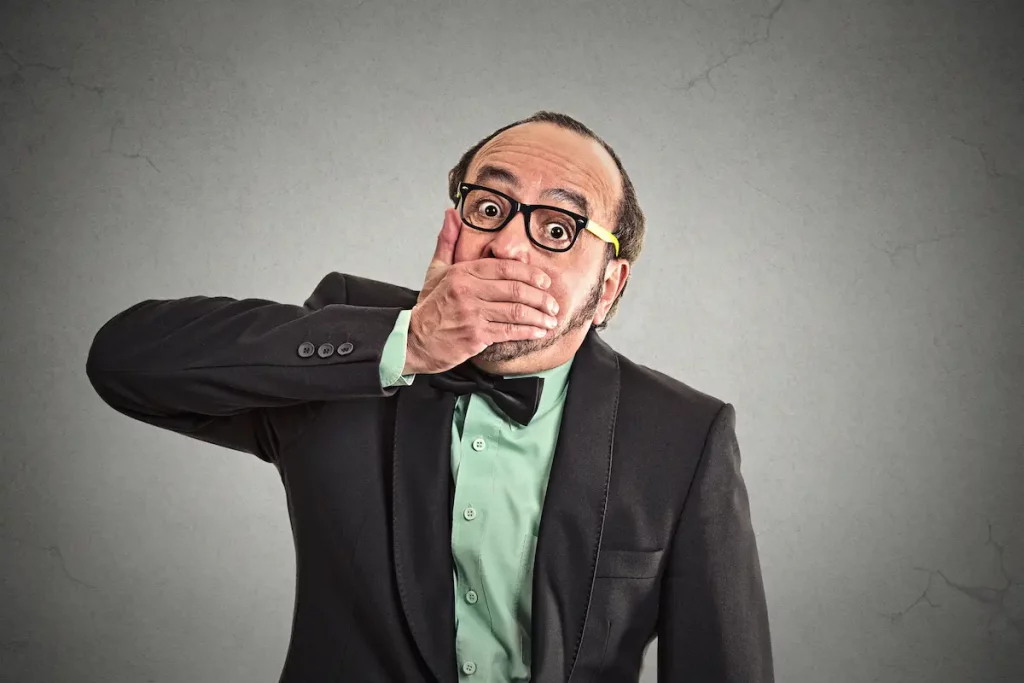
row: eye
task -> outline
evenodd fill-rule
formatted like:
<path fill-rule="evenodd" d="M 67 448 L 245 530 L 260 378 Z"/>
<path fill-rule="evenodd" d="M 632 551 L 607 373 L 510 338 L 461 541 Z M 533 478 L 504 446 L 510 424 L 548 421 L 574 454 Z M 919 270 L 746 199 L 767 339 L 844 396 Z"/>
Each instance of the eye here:
<path fill-rule="evenodd" d="M 477 205 L 477 210 L 481 211 L 482 215 L 488 218 L 495 218 L 501 214 L 501 207 L 492 201 L 484 200 Z"/>
<path fill-rule="evenodd" d="M 573 226 L 566 221 L 548 221 L 543 227 L 543 235 L 546 240 L 552 242 L 565 242 L 571 240 L 573 235 Z"/>

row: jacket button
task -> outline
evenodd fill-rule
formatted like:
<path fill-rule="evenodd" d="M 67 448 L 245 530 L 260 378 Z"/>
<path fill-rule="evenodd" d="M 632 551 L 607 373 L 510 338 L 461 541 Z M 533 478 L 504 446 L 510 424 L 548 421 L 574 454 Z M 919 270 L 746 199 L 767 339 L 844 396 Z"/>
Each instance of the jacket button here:
<path fill-rule="evenodd" d="M 333 345 L 329 342 L 325 342 L 319 346 L 317 352 L 320 358 L 326 358 L 330 356 L 335 350 Z"/>
<path fill-rule="evenodd" d="M 303 358 L 307 358 L 313 355 L 315 349 L 314 345 L 310 342 L 306 341 L 301 344 L 298 348 L 298 355 Z"/>
<path fill-rule="evenodd" d="M 344 342 L 337 347 L 337 353 L 340 355 L 346 355 L 352 352 L 354 348 L 353 344 L 349 342 Z"/>

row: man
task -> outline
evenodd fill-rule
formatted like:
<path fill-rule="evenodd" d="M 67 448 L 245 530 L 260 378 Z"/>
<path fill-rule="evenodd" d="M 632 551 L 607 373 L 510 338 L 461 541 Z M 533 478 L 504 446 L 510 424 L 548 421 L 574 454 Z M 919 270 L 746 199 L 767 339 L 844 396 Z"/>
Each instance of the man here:
<path fill-rule="evenodd" d="M 585 126 L 565 115 L 542 112 L 497 131 L 469 150 L 449 175 L 451 199 L 421 291 L 336 273 L 326 275 L 302 307 L 264 300 L 205 297 L 144 301 L 115 316 L 98 331 L 89 353 L 87 373 L 98 394 L 121 414 L 258 457 L 276 465 L 284 485 L 297 549 L 296 602 L 290 644 L 280 681 L 305 681 L 637 681 L 645 647 L 658 635 L 658 681 L 761 683 L 774 680 L 767 611 L 734 426 L 734 407 L 614 352 L 596 333 L 613 313 L 643 240 L 644 223 L 631 183 L 614 152 Z"/>

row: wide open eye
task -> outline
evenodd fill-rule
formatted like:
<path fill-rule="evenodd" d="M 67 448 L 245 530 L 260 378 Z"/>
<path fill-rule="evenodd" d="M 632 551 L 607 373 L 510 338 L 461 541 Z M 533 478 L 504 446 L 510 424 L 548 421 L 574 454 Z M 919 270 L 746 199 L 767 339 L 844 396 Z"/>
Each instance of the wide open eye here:
<path fill-rule="evenodd" d="M 483 189 L 473 188 L 466 194 L 463 212 L 463 219 L 472 226 L 484 229 L 495 229 L 505 221 L 511 209 L 510 203 L 503 197 Z"/>
<path fill-rule="evenodd" d="M 535 240 L 543 245 L 557 250 L 565 249 L 573 242 L 577 228 L 576 220 L 569 215 L 553 210 L 543 209 L 535 212 L 531 218 L 531 230 Z"/>

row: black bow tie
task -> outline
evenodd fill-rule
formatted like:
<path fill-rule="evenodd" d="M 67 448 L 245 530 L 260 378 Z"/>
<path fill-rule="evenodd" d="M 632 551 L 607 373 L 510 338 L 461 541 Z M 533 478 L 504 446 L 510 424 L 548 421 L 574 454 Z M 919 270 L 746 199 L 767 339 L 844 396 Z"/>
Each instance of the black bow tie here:
<path fill-rule="evenodd" d="M 460 395 L 470 393 L 482 393 L 490 397 L 499 408 L 510 418 L 524 426 L 528 424 L 535 414 L 539 405 L 544 379 L 536 376 L 506 378 L 483 371 L 468 361 L 449 370 L 438 374 L 430 375 L 429 383 L 438 389 Z"/>

